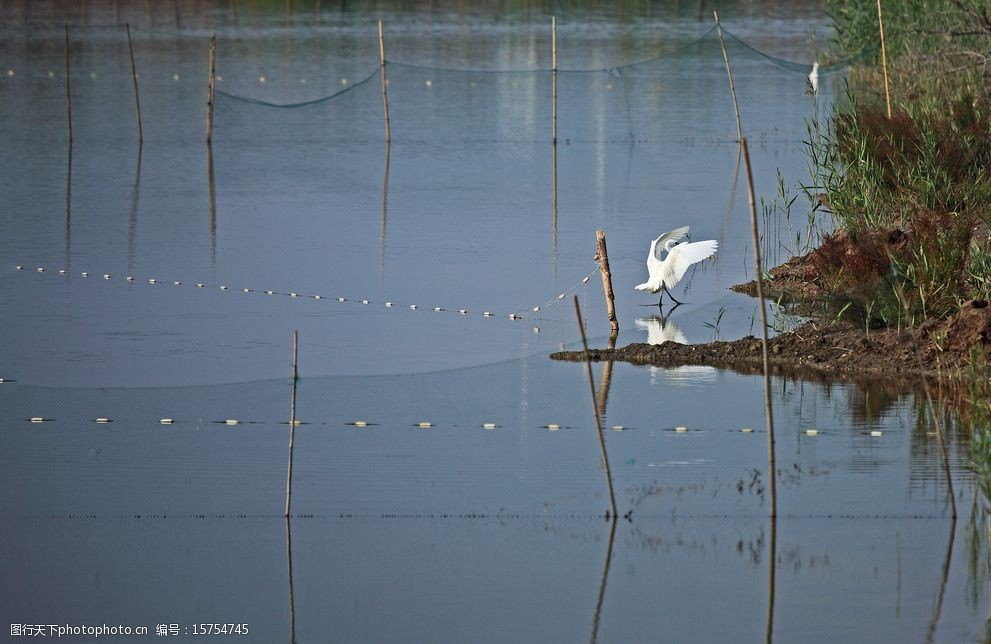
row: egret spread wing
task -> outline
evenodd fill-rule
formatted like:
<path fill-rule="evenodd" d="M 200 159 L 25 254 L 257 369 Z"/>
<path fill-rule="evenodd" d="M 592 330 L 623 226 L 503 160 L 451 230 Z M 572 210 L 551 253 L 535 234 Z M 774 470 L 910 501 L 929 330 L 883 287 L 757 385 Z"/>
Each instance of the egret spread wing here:
<path fill-rule="evenodd" d="M 719 244 L 715 239 L 696 242 L 679 244 L 670 251 L 668 259 L 671 263 L 671 274 L 675 284 L 681 280 L 687 270 L 691 265 L 706 259 L 716 253 Z"/>
<path fill-rule="evenodd" d="M 653 247 L 654 249 L 654 256 L 657 260 L 661 260 L 661 254 L 664 249 L 664 245 L 668 240 L 677 241 L 685 237 L 689 232 L 690 226 L 684 226 L 672 230 L 661 235 L 656 241 Z"/>

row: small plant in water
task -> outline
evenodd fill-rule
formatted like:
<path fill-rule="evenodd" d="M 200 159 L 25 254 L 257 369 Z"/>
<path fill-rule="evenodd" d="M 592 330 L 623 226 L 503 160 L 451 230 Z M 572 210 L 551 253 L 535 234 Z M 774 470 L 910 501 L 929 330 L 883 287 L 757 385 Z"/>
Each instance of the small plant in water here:
<path fill-rule="evenodd" d="M 720 323 L 725 311 L 725 307 L 720 307 L 712 322 L 703 322 L 703 325 L 713 331 L 713 339 L 718 339 L 720 334 Z"/>

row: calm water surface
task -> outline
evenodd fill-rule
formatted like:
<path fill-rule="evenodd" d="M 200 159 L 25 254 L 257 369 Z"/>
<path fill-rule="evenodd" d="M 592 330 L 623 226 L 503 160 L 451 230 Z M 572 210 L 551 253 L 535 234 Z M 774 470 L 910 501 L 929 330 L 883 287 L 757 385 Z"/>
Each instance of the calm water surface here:
<path fill-rule="evenodd" d="M 0 378 L 0 442 L 2 614 L 10 624 L 121 624 L 151 628 L 177 624 L 186 640 L 197 623 L 249 623 L 239 641 L 987 641 L 988 605 L 987 517 L 968 474 L 965 435 L 949 445 L 961 519 L 951 522 L 937 444 L 915 398 L 868 386 L 774 380 L 780 519 L 770 523 L 761 379 L 707 368 L 594 367 L 596 395 L 605 407 L 606 436 L 621 520 L 612 530 L 588 383 L 582 366 L 550 362 L 548 353 L 579 341 L 570 295 L 578 294 L 595 345 L 608 333 L 594 261 L 594 230 L 607 231 L 621 332 L 618 341 L 707 341 L 756 333 L 754 301 L 727 289 L 753 276 L 745 186 L 739 182 L 735 123 L 718 40 L 695 6 L 577 9 L 558 12 L 558 146 L 551 146 L 550 8 L 412 8 L 281 4 L 273 9 L 190 2 L 137 9 L 101 1 L 74 8 L 42 2 L 0 8 L 0 123 L 3 212 L 0 216 Z M 731 38 L 728 44 L 759 194 L 770 204 L 781 180 L 791 195 L 812 181 L 802 144 L 842 90 L 842 73 L 825 74 L 818 99 L 804 95 L 807 66 L 829 40 L 828 22 L 818 3 L 781 3 L 720 9 L 726 29 L 768 58 Z M 677 296 L 687 303 L 664 317 L 637 291 L 650 238 L 682 224 L 721 243 L 718 258 L 689 273 Z M 765 234 L 771 260 L 807 244 L 805 206 L 771 216 Z M 300 332 L 292 521 L 283 521 L 293 329 Z M 218 39 L 214 143 L 204 143 L 209 34 Z M 392 140 L 385 144 L 375 20 L 384 19 Z M 131 23 L 145 134 L 139 147 L 124 23 Z M 69 22 L 74 142 L 66 142 L 64 23 Z"/>

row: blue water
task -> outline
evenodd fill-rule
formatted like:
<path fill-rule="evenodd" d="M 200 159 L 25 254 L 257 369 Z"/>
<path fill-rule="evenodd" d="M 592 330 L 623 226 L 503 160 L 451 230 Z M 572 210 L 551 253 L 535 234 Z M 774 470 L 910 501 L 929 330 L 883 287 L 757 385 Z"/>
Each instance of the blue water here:
<path fill-rule="evenodd" d="M 612 533 L 589 384 L 582 365 L 549 361 L 551 351 L 580 346 L 571 295 L 577 295 L 594 345 L 605 345 L 608 328 L 594 255 L 596 229 L 606 230 L 621 330 L 618 340 L 703 342 L 757 333 L 755 301 L 727 289 L 753 276 L 746 189 L 737 156 L 736 127 L 718 40 L 696 8 L 576 9 L 558 12 L 558 146 L 551 146 L 550 10 L 280 6 L 272 9 L 186 4 L 135 8 L 100 2 L 81 10 L 44 2 L 0 11 L 0 169 L 5 177 L 0 225 L 0 480 L 2 612 L 11 624 L 119 624 L 176 626 L 185 640 L 203 623 L 248 623 L 243 641 L 821 641 L 984 641 L 987 636 L 987 517 L 968 474 L 966 435 L 951 434 L 949 453 L 962 518 L 951 523 L 937 444 L 914 396 L 873 386 L 774 379 L 779 519 L 771 525 L 761 378 L 701 367 L 673 369 L 593 365 L 620 520 Z M 770 205 L 782 179 L 790 195 L 812 182 L 802 143 L 842 89 L 841 73 L 825 75 L 817 99 L 805 95 L 805 69 L 765 58 L 731 40 L 729 45 L 758 194 Z M 726 7 L 720 15 L 730 32 L 777 58 L 809 65 L 830 34 L 821 6 Z M 637 292 L 650 239 L 681 224 L 721 244 L 718 256 L 689 273 L 676 295 L 687 304 L 659 320 L 654 299 Z M 809 243 L 803 197 L 791 216 L 766 215 L 765 251 L 772 262 Z M 300 337 L 291 522 L 284 522 L 293 330 Z M 212 147 L 205 144 L 207 41 L 218 35 L 218 95 Z M 375 20 L 384 18 L 392 141 L 385 143 Z M 67 144 L 62 23 L 70 22 L 74 138 Z M 145 140 L 138 141 L 124 22 L 132 24 Z M 348 89 L 333 99 L 300 108 L 264 107 L 246 99 L 289 105 Z M 779 330 L 794 321 L 775 308 Z"/>

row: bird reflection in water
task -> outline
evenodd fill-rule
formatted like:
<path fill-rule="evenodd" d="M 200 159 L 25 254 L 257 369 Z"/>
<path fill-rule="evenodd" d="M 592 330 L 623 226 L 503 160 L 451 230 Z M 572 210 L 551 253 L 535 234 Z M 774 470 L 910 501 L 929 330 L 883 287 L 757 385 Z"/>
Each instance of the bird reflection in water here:
<path fill-rule="evenodd" d="M 667 342 L 674 342 L 680 344 L 688 344 L 688 340 L 680 328 L 673 323 L 667 316 L 659 315 L 656 314 L 636 319 L 635 322 L 636 327 L 647 331 L 647 343 L 651 345 L 658 345 Z"/>

